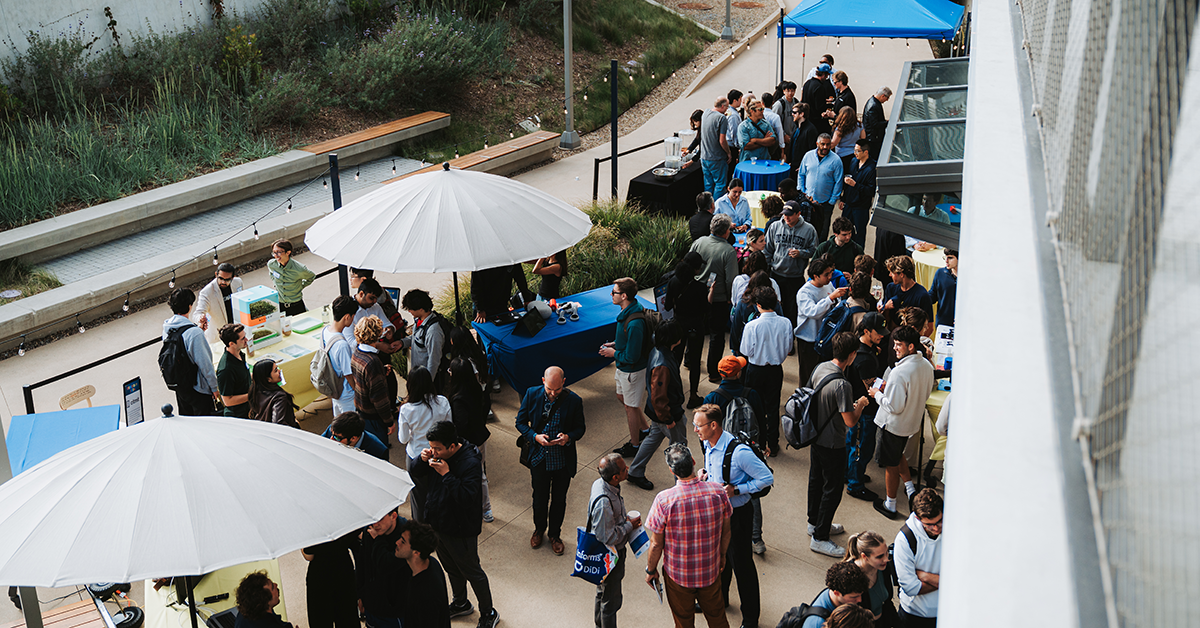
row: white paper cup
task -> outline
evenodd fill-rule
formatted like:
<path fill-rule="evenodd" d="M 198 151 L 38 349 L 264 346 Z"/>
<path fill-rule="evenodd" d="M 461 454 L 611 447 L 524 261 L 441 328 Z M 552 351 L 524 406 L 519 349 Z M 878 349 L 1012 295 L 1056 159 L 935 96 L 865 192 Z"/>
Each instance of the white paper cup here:
<path fill-rule="evenodd" d="M 636 510 L 630 510 L 626 512 L 629 519 L 637 519 L 641 517 L 641 513 Z"/>

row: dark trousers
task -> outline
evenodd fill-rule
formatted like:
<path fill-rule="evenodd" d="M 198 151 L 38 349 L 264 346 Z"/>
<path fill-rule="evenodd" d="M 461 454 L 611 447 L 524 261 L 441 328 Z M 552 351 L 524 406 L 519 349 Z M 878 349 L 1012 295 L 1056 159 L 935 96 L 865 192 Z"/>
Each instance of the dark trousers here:
<path fill-rule="evenodd" d="M 769 446 L 772 452 L 777 452 L 780 440 L 779 408 L 783 376 L 783 365 L 757 366 L 749 363 L 745 380 L 746 385 L 757 392 L 761 398 L 765 411 L 760 419 L 760 444 L 764 443 Z"/>
<path fill-rule="evenodd" d="M 718 365 L 723 356 L 725 348 L 725 336 L 729 320 L 730 306 L 729 302 L 713 303 L 709 307 L 709 326 L 710 338 L 707 362 L 707 370 L 710 378 L 720 378 Z"/>
<path fill-rule="evenodd" d="M 930 618 L 922 617 L 906 613 L 902 605 L 898 610 L 898 616 L 899 620 L 898 625 L 901 628 L 936 628 L 937 621 L 936 617 Z"/>
<path fill-rule="evenodd" d="M 439 533 L 437 553 L 450 582 L 453 596 L 452 602 L 461 602 L 467 600 L 466 583 L 470 582 L 478 601 L 480 616 L 488 614 L 494 608 L 488 579 L 480 564 L 478 553 L 478 536 L 459 537 Z"/>
<path fill-rule="evenodd" d="M 309 579 L 306 586 L 308 619 L 311 628 L 360 628 L 357 606 L 357 597 L 352 578 L 349 583 L 313 582 Z"/>
<path fill-rule="evenodd" d="M 365 418 L 365 430 L 379 438 L 382 443 L 390 449 L 391 445 L 389 441 L 388 426 L 384 421 L 371 418 Z"/>
<path fill-rule="evenodd" d="M 772 278 L 779 284 L 781 302 L 784 316 L 788 318 L 794 328 L 798 311 L 797 300 L 796 300 L 799 289 L 803 287 L 805 280 L 803 276 L 795 277 L 786 277 L 773 273 Z"/>
<path fill-rule="evenodd" d="M 414 485 L 410 495 L 411 514 L 414 520 L 419 523 L 426 523 L 425 510 L 425 500 L 428 493 L 430 480 L 409 475 Z M 406 469 L 412 470 L 418 459 L 409 457 Z"/>
<path fill-rule="evenodd" d="M 823 243 L 828 239 L 833 205 L 824 203 L 819 203 L 813 205 L 812 219 L 812 224 L 816 231 L 818 243 Z"/>
<path fill-rule="evenodd" d="M 211 395 L 198 392 L 192 387 L 181 387 L 176 390 L 177 409 L 176 416 L 218 416 L 215 411 L 214 400 Z"/>
<path fill-rule="evenodd" d="M 817 365 L 824 361 L 815 350 L 814 343 L 799 339 L 796 339 L 797 351 L 796 349 L 799 365 L 799 386 L 804 387 L 809 386 L 811 374 Z"/>
<path fill-rule="evenodd" d="M 597 586 L 594 609 L 595 624 L 597 628 L 617 628 L 616 615 L 623 603 L 622 580 L 625 573 L 626 548 L 623 544 L 618 550 L 618 560 L 616 565 L 605 579 L 603 584 Z"/>
<path fill-rule="evenodd" d="M 742 615 L 744 626 L 757 626 L 760 612 L 760 597 L 758 576 L 752 553 L 752 532 L 754 511 L 750 501 L 734 509 L 730 520 L 731 538 L 727 553 L 725 567 L 721 575 L 722 594 L 727 606 L 729 602 L 729 591 L 732 579 L 736 575 Z"/>
<path fill-rule="evenodd" d="M 307 308 L 302 299 L 294 303 L 283 305 L 285 304 L 281 303 L 281 309 L 286 316 L 295 316 L 300 315 L 306 312 Z"/>
<path fill-rule="evenodd" d="M 544 463 L 535 466 L 530 470 L 533 493 L 533 518 L 536 531 L 545 531 L 550 538 L 561 538 L 561 527 L 564 519 L 566 506 L 566 496 L 570 485 L 573 469 L 566 468 L 554 471 L 547 471 Z"/>
<path fill-rule="evenodd" d="M 846 450 L 842 448 L 830 448 L 813 444 L 810 449 L 810 467 L 808 493 L 807 522 L 815 528 L 813 538 L 817 540 L 829 540 L 831 526 L 836 511 L 841 501 L 846 467 Z M 834 420 L 840 419 L 839 415 Z"/>
<path fill-rule="evenodd" d="M 854 226 L 854 232 L 852 236 L 852 241 L 857 243 L 865 249 L 865 237 L 870 215 L 870 206 L 864 206 L 859 208 L 844 207 L 843 211 L 843 215 L 848 217 L 852 222 Z"/>
<path fill-rule="evenodd" d="M 689 389 L 692 394 L 697 394 L 701 374 L 700 369 L 701 356 L 704 342 L 704 331 L 699 329 L 685 331 L 685 340 L 676 346 L 673 351 L 677 362 L 686 366 L 689 371 Z"/>
<path fill-rule="evenodd" d="M 846 476 L 848 489 L 853 490 L 860 488 L 865 484 L 864 479 L 867 465 L 875 454 L 876 426 L 874 422 L 874 417 L 863 414 L 855 426 L 848 429 L 846 441 L 847 461 Z"/>

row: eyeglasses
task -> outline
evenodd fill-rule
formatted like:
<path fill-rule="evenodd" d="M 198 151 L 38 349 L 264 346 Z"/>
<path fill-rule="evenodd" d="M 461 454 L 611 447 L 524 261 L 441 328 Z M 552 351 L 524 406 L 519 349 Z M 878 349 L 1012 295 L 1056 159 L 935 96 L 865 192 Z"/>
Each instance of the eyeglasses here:
<path fill-rule="evenodd" d="M 763 111 L 764 109 L 764 107 L 755 107 L 751 108 L 751 111 Z"/>
<path fill-rule="evenodd" d="M 350 440 L 349 437 L 343 436 L 336 433 L 331 432 L 330 439 L 340 442 L 344 442 Z"/>
<path fill-rule="evenodd" d="M 287 253 L 286 251 L 278 250 L 272 250 L 272 254 L 271 252 L 272 257 L 280 257 L 286 255 Z"/>
<path fill-rule="evenodd" d="M 614 290 L 610 293 L 615 296 L 618 295 L 623 294 L 621 291 L 617 290 Z"/>
<path fill-rule="evenodd" d="M 793 114 L 797 114 L 801 113 L 801 110 L 799 109 L 793 109 L 792 112 Z"/>
<path fill-rule="evenodd" d="M 935 522 L 926 522 L 925 520 L 918 518 L 921 522 L 924 527 L 929 528 L 941 528 L 945 519 L 940 518 Z"/>

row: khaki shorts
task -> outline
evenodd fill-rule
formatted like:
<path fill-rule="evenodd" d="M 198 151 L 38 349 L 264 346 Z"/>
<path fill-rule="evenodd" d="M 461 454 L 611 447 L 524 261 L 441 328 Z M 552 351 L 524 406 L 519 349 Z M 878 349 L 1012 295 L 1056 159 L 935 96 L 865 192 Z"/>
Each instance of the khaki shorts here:
<path fill-rule="evenodd" d="M 640 408 L 644 405 L 647 396 L 646 381 L 646 369 L 630 373 L 617 369 L 615 373 L 616 393 L 622 397 L 625 405 L 629 407 Z"/>

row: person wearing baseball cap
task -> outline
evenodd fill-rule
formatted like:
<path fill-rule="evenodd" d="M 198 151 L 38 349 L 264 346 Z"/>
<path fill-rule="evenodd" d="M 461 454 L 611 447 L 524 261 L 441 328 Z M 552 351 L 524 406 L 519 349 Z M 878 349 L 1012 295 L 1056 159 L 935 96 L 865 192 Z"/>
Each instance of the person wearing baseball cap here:
<path fill-rule="evenodd" d="M 865 485 L 870 479 L 865 473 L 867 465 L 874 455 L 876 438 L 875 415 L 878 409 L 878 403 L 868 395 L 869 402 L 857 424 L 847 430 L 846 438 L 847 454 L 847 492 L 851 497 L 872 502 L 879 496 Z M 882 374 L 881 361 L 881 343 L 888 333 L 884 317 L 876 312 L 866 312 L 858 322 L 855 331 L 860 343 L 853 360 L 850 379 L 855 396 L 866 393 Z"/>
<path fill-rule="evenodd" d="M 763 252 L 771 266 L 771 276 L 779 286 L 783 313 L 794 326 L 797 318 L 797 306 L 796 295 L 805 282 L 804 272 L 818 242 L 815 228 L 802 216 L 804 206 L 808 205 L 807 201 L 788 201 L 784 206 L 782 219 L 771 224 L 766 231 L 766 245 Z"/>
<path fill-rule="evenodd" d="M 836 96 L 836 91 L 829 78 L 833 70 L 830 64 L 822 63 L 816 67 L 815 76 L 804 83 L 802 90 L 801 101 L 809 105 L 809 114 L 806 119 L 814 124 L 819 133 L 831 133 L 830 119 L 824 116 L 824 112 L 831 109 L 834 100 Z"/>

